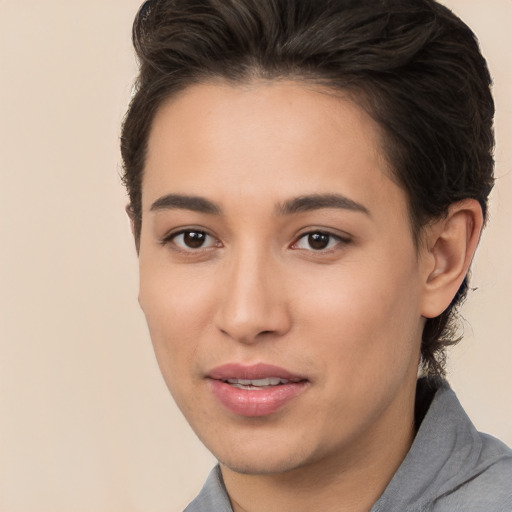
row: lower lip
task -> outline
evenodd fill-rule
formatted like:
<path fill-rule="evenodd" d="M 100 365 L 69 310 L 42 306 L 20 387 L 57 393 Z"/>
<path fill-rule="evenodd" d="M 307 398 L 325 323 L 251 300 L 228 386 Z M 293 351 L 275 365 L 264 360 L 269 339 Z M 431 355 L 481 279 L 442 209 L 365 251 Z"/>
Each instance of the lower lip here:
<path fill-rule="evenodd" d="M 278 411 L 303 391 L 307 388 L 307 381 L 284 384 L 257 389 L 241 389 L 231 385 L 221 380 L 209 379 L 209 384 L 213 394 L 227 410 L 235 414 L 248 417 L 257 417 L 269 415 Z"/>

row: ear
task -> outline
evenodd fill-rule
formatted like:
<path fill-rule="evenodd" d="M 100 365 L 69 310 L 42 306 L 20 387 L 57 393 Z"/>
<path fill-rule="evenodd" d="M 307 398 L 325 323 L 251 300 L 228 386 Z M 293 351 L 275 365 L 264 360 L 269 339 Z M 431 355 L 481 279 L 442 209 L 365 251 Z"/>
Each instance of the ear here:
<path fill-rule="evenodd" d="M 131 231 L 133 236 L 135 236 L 135 226 L 134 222 L 135 216 L 133 210 L 133 209 L 130 203 L 128 203 L 125 208 L 125 210 L 129 218 Z"/>
<path fill-rule="evenodd" d="M 137 225 L 138 221 L 131 204 L 126 204 L 125 210 L 129 218 L 131 231 L 134 238 L 137 254 L 139 254 L 140 244 L 140 235 L 137 231 Z"/>
<path fill-rule="evenodd" d="M 459 288 L 468 271 L 479 240 L 483 224 L 483 216 L 480 204 L 475 199 L 466 199 L 450 205 L 447 216 L 426 227 L 423 250 L 425 254 L 425 274 L 423 282 L 424 291 L 422 303 L 422 316 L 426 318 L 433 318 L 439 315 L 448 307 Z"/>

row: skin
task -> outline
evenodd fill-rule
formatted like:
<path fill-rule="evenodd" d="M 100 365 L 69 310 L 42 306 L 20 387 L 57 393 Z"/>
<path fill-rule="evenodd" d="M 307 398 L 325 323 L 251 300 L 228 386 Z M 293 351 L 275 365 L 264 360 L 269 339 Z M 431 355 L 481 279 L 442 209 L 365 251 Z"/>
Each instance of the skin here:
<path fill-rule="evenodd" d="M 449 303 L 469 265 L 479 234 L 478 209 L 471 201 L 454 206 L 445 220 L 431 225 L 417 248 L 413 242 L 405 192 L 390 178 L 377 124 L 358 106 L 346 99 L 294 82 L 255 82 L 242 86 L 214 83 L 194 86 L 166 102 L 157 113 L 150 136 L 143 185 L 143 218 L 140 242 L 140 303 L 146 317 L 158 362 L 171 393 L 197 435 L 221 463 L 224 480 L 235 512 L 243 510 L 370 510 L 407 453 L 414 436 L 414 397 L 424 317 L 438 315 Z M 240 417 L 226 410 L 211 393 L 206 376 L 216 366 L 234 362 L 243 364 L 270 363 L 307 378 L 306 390 L 275 413 L 257 418 Z M 297 212 L 283 212 L 282 204 L 303 196 L 337 194 L 350 200 L 341 206 L 316 207 Z M 198 206 L 161 200 L 168 194 L 199 197 L 215 205 L 216 212 L 195 211 Z M 325 248 L 312 247 L 308 233 L 327 233 Z M 204 233 L 204 245 L 190 246 L 190 231 Z"/>

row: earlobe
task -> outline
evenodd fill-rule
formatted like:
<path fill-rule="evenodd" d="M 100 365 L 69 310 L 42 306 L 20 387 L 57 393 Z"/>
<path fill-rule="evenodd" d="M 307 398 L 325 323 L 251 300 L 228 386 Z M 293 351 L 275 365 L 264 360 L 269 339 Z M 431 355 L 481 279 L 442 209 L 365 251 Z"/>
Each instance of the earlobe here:
<path fill-rule="evenodd" d="M 424 290 L 422 305 L 422 315 L 426 318 L 433 318 L 441 314 L 450 304 L 468 271 L 479 240 L 483 224 L 483 216 L 480 204 L 475 199 L 466 199 L 450 205 L 447 216 L 437 221 L 427 228 L 425 252 L 427 252 L 427 259 L 428 265 L 423 286 Z"/>

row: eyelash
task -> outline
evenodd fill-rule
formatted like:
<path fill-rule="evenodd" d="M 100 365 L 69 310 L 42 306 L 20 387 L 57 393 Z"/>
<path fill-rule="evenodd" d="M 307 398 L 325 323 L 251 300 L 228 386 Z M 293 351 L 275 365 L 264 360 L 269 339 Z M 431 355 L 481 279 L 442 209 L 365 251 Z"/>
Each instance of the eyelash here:
<path fill-rule="evenodd" d="M 195 254 L 216 248 L 222 247 L 222 243 L 205 231 L 198 229 L 184 229 L 177 232 L 172 233 L 166 237 L 161 241 L 162 245 L 168 245 L 172 244 L 174 250 L 187 254 Z M 313 230 L 302 234 L 297 239 L 290 247 L 295 250 L 309 251 L 316 254 L 330 253 L 336 250 L 337 246 L 350 244 L 351 240 L 349 237 L 343 237 L 326 231 L 318 230 Z M 178 237 L 188 235 L 186 234 L 202 237 L 206 239 L 210 238 L 214 241 L 208 246 L 201 245 L 194 248 L 186 245 L 183 240 L 182 246 L 175 241 Z M 313 240 L 309 237 L 327 238 L 327 246 L 323 248 L 312 248 L 311 243 Z M 299 245 L 302 239 L 308 239 L 308 243 L 310 244 L 310 248 L 300 247 Z M 333 245 L 329 246 L 333 241 L 335 242 Z"/>
<path fill-rule="evenodd" d="M 172 233 L 166 237 L 161 241 L 162 245 L 173 245 L 175 250 L 180 251 L 186 253 L 196 253 L 202 250 L 203 251 L 222 246 L 222 244 L 211 235 L 204 231 L 199 229 L 192 229 L 184 229 L 177 232 Z M 207 247 L 200 246 L 195 248 L 177 245 L 176 240 L 178 237 L 187 235 L 188 234 L 192 234 L 202 236 L 202 237 L 211 238 L 214 242 L 211 246 Z"/>
<path fill-rule="evenodd" d="M 317 230 L 312 230 L 301 235 L 291 246 L 293 249 L 310 251 L 316 254 L 330 253 L 334 251 L 341 245 L 346 245 L 352 241 L 349 238 L 336 235 L 327 231 Z M 323 237 L 327 238 L 327 246 L 323 248 L 316 249 L 312 248 L 307 248 L 299 247 L 300 240 L 307 239 L 310 246 L 313 241 L 310 237 Z M 335 242 L 332 246 L 330 243 L 334 241 Z"/>

